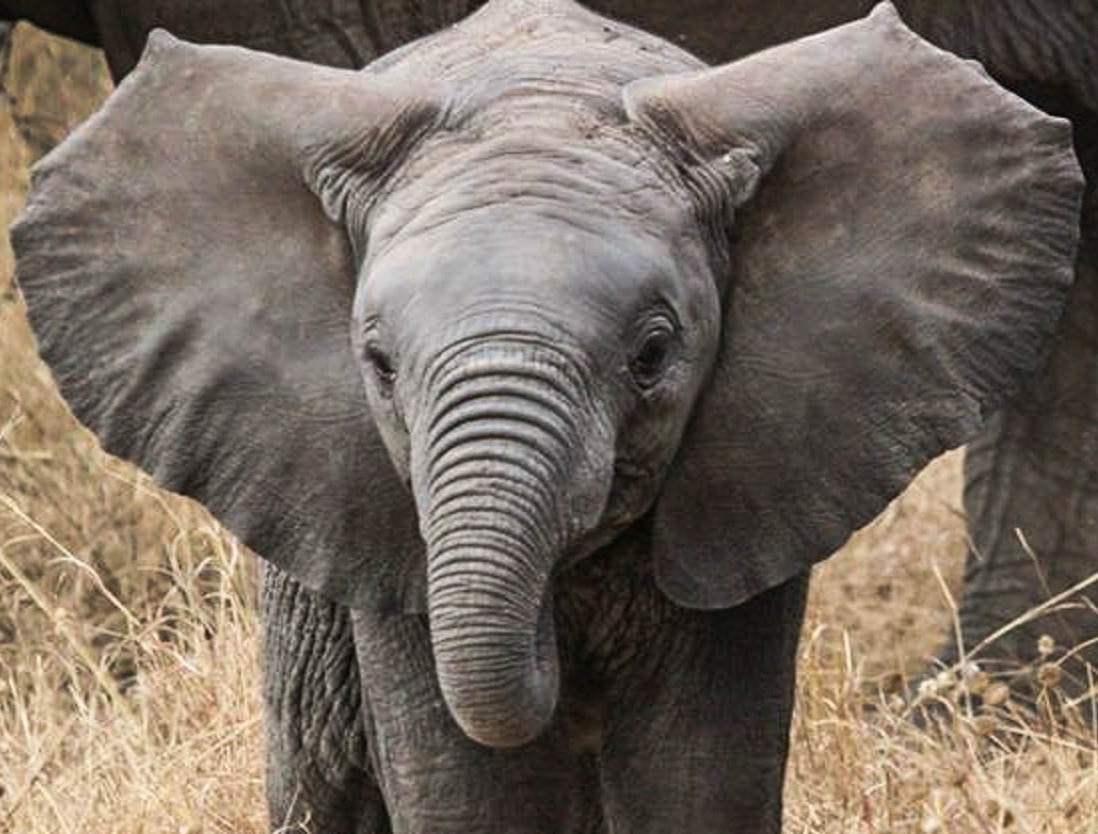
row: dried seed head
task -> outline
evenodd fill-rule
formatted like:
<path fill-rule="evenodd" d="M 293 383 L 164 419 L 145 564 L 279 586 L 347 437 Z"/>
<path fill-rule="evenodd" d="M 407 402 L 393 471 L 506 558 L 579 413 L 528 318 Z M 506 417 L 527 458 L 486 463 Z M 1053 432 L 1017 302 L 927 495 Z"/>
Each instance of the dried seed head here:
<path fill-rule="evenodd" d="M 1013 813 L 995 800 L 991 799 L 984 803 L 983 810 L 985 818 L 992 820 L 1000 820 L 1000 826 L 994 830 L 1004 830 L 1013 825 L 1014 819 Z"/>
<path fill-rule="evenodd" d="M 927 678 L 921 681 L 918 686 L 918 694 L 920 698 L 935 698 L 938 694 L 938 684 L 936 679 Z"/>
<path fill-rule="evenodd" d="M 984 737 L 992 735 L 999 727 L 999 721 L 995 716 L 987 714 L 982 714 L 974 717 L 971 721 L 971 726 L 973 731 L 977 736 Z"/>
<path fill-rule="evenodd" d="M 966 691 L 971 694 L 976 695 L 980 695 L 986 692 L 990 685 L 990 677 L 984 671 L 978 671 L 973 674 L 966 677 L 964 682 Z"/>
<path fill-rule="evenodd" d="M 53 613 L 53 624 L 56 635 L 64 636 L 71 630 L 73 618 L 70 612 L 66 609 L 62 607 L 57 607 Z"/>
<path fill-rule="evenodd" d="M 964 662 L 961 668 L 961 675 L 962 679 L 967 681 L 973 677 L 982 673 L 981 668 L 977 662 L 969 660 Z"/>
<path fill-rule="evenodd" d="M 1000 706 L 1006 704 L 1010 697 L 1010 689 L 1006 684 L 1000 683 L 994 683 L 987 687 L 983 695 L 984 703 L 990 706 Z"/>
<path fill-rule="evenodd" d="M 904 688 L 904 678 L 902 674 L 898 672 L 892 672 L 885 675 L 881 678 L 879 686 L 881 691 L 886 694 L 893 694 L 902 692 Z"/>
<path fill-rule="evenodd" d="M 964 784 L 969 776 L 969 767 L 963 762 L 955 762 L 950 765 L 947 773 L 949 782 L 953 787 L 958 787 Z"/>
<path fill-rule="evenodd" d="M 1058 664 L 1052 663 L 1044 663 L 1039 667 L 1036 677 L 1040 685 L 1045 688 L 1055 688 L 1062 682 L 1064 674 L 1062 669 Z"/>
<path fill-rule="evenodd" d="M 1046 634 L 1040 636 L 1037 642 L 1037 650 L 1040 657 L 1045 658 L 1051 655 L 1056 650 L 1056 644 L 1054 638 Z"/>

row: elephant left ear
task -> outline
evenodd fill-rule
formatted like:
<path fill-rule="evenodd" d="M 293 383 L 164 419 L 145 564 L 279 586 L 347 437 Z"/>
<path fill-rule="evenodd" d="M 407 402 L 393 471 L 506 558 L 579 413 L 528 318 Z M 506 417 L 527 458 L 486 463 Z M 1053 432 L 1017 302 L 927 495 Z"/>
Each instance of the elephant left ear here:
<path fill-rule="evenodd" d="M 724 164 L 755 170 L 756 193 L 738 195 L 731 283 L 727 286 L 722 341 L 710 382 L 703 393 L 654 512 L 655 572 L 663 592 L 687 608 L 721 608 L 735 605 L 823 560 L 884 507 L 931 458 L 972 438 L 986 416 L 1040 367 L 1072 280 L 1082 187 L 1068 123 L 1048 117 L 996 85 L 979 67 L 926 44 L 903 25 L 892 6 L 883 4 L 861 21 L 715 69 L 637 82 L 625 90 L 629 116 L 687 144 L 709 170 Z"/>

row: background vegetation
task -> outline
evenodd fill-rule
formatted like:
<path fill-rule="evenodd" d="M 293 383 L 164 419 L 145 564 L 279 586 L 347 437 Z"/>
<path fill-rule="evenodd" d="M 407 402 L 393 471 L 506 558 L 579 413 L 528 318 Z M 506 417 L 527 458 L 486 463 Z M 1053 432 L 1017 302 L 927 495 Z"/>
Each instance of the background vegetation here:
<path fill-rule="evenodd" d="M 253 560 L 197 506 L 159 491 L 135 470 L 103 455 L 62 406 L 35 350 L 12 279 L 7 241 L 0 245 L 0 833 L 266 832 Z M 942 722 L 920 730 L 905 692 L 906 675 L 918 673 L 947 632 L 964 549 L 964 528 L 959 506 L 959 454 L 937 461 L 910 490 L 817 574 L 803 643 L 798 704 L 789 779 L 786 830 L 792 834 L 999 834 L 1092 834 L 1098 830 L 1098 747 L 1080 722 L 1062 719 L 1058 675 L 1035 645 L 1030 680 L 1038 682 L 1036 703 L 973 666 L 944 672 L 922 690 Z M 96 107 L 110 87 L 95 53 L 19 28 L 0 66 L 0 219 L 6 224 L 18 213 L 32 160 Z M 965 689 L 982 694 L 982 706 L 968 705 Z M 1074 712 L 1094 710 L 1094 702 L 1083 700 Z"/>

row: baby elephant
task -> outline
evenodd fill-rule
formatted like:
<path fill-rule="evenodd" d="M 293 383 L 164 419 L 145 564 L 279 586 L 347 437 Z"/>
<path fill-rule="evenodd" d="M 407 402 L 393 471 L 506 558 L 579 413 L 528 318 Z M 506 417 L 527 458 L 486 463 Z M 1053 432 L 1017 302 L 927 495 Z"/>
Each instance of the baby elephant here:
<path fill-rule="evenodd" d="M 495 0 L 462 24 L 386 56 L 360 72 L 329 69 L 234 48 L 189 46 L 160 33 L 104 109 L 39 166 L 26 213 L 13 232 L 20 281 L 42 349 L 69 404 L 111 452 L 139 463 L 167 487 L 202 501 L 266 561 L 266 688 L 272 821 L 327 832 L 777 832 L 806 573 L 881 509 L 933 455 L 966 440 L 1041 361 L 1071 280 L 1082 185 L 1067 126 L 997 87 L 978 67 L 920 41 L 885 3 L 864 20 L 721 67 L 707 68 L 669 43 L 590 13 L 569 0 Z"/>

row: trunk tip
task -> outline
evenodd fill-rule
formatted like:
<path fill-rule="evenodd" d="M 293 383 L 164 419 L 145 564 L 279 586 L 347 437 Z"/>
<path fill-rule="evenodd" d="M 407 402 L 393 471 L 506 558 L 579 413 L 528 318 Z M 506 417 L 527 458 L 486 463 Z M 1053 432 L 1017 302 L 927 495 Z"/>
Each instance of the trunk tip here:
<path fill-rule="evenodd" d="M 521 747 L 533 741 L 544 732 L 552 720 L 556 705 L 557 693 L 555 688 L 547 687 L 543 697 L 536 702 L 523 704 L 525 708 L 507 715 L 479 713 L 448 704 L 452 716 L 464 734 L 477 743 L 487 747 L 502 749 Z"/>

